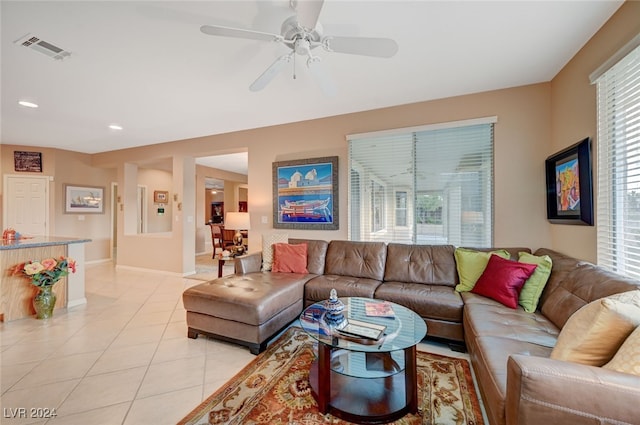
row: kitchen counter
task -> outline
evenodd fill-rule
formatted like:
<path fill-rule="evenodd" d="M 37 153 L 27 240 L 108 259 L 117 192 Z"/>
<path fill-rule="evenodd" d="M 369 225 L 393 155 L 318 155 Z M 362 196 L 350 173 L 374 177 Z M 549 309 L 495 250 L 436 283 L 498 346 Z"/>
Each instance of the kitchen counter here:
<path fill-rule="evenodd" d="M 70 257 L 76 261 L 76 271 L 63 278 L 53 286 L 53 290 L 57 297 L 55 309 L 68 308 L 86 304 L 85 289 L 85 267 L 84 243 L 92 241 L 88 239 L 84 239 L 50 236 L 39 236 L 35 237 L 28 237 L 12 240 L 2 240 L 0 247 L 0 270 L 2 270 L 2 278 L 0 282 L 0 320 L 6 322 L 31 316 L 35 313 L 32 306 L 32 299 L 39 290 L 23 275 L 12 275 L 12 271 L 15 266 L 29 260 L 40 261 L 47 258 Z"/>
<path fill-rule="evenodd" d="M 73 244 L 90 242 L 92 239 L 79 239 L 63 237 L 41 236 L 36 237 L 25 237 L 18 239 L 7 240 L 3 239 L 0 246 L 0 250 L 20 249 L 38 247 Z"/>

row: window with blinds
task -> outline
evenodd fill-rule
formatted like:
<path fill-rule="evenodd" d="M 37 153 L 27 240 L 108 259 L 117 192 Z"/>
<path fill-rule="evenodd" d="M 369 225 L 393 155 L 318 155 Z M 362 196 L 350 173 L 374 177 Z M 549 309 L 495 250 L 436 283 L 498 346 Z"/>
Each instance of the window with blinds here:
<path fill-rule="evenodd" d="M 351 240 L 428 244 L 449 244 L 460 246 L 491 247 L 493 238 L 493 126 L 496 121 L 495 117 L 460 122 L 348 136 L 349 146 L 349 236 Z"/>
<path fill-rule="evenodd" d="M 633 50 L 597 78 L 598 128 L 598 145 L 597 149 L 598 169 L 597 222 L 597 263 L 619 273 L 634 277 L 640 277 L 640 47 L 636 44 Z"/>

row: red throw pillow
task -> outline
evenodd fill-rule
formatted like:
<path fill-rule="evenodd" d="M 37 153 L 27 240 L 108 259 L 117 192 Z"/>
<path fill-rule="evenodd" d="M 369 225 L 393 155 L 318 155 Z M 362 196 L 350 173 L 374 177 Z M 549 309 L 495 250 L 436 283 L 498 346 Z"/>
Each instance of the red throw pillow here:
<path fill-rule="evenodd" d="M 527 264 L 501 258 L 500 256 L 492 255 L 483 273 L 478 280 L 471 292 L 491 298 L 511 308 L 516 309 L 518 305 L 519 294 L 526 281 L 533 273 L 538 265 L 532 264 Z"/>
<path fill-rule="evenodd" d="M 298 244 L 276 243 L 273 246 L 274 260 L 272 268 L 272 272 L 308 273 L 307 267 L 307 243 Z"/>

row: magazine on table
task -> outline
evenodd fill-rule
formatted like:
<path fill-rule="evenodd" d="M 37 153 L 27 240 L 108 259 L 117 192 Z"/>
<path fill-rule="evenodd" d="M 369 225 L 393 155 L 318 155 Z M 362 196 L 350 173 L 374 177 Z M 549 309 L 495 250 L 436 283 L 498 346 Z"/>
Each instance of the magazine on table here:
<path fill-rule="evenodd" d="M 395 315 L 391 304 L 387 302 L 365 302 L 365 314 L 368 316 L 393 318 Z"/>

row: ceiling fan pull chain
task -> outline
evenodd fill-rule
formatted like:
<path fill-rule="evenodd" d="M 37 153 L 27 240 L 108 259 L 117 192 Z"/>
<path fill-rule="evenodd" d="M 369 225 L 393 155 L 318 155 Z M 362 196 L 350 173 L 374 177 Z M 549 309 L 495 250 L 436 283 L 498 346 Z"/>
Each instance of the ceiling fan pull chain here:
<path fill-rule="evenodd" d="M 296 56 L 297 56 L 294 52 L 293 57 L 293 78 L 295 81 L 296 77 Z"/>

